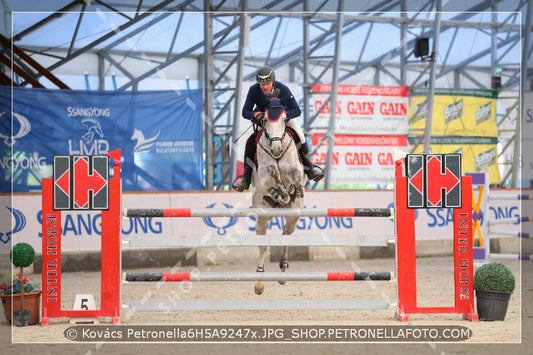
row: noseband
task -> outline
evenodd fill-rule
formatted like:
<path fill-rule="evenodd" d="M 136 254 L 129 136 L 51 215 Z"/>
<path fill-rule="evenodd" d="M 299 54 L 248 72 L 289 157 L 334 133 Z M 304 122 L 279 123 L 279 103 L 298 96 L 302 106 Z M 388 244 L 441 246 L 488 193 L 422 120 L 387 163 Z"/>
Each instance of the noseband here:
<path fill-rule="evenodd" d="M 265 128 L 264 132 L 267 139 L 269 140 L 270 144 L 271 144 L 276 141 L 280 141 L 282 142 L 286 135 L 286 129 L 284 132 L 282 136 L 280 137 L 270 137 L 266 129 Z"/>

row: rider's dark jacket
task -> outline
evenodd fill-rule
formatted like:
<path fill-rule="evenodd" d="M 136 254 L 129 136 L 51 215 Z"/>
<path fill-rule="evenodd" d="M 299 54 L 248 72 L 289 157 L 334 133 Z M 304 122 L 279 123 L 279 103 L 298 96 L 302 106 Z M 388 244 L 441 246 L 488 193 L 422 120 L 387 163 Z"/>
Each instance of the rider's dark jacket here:
<path fill-rule="evenodd" d="M 250 120 L 254 123 L 257 124 L 253 116 L 255 112 L 260 111 L 264 112 L 268 104 L 268 100 L 266 96 L 262 91 L 259 84 L 257 83 L 250 87 L 244 104 L 242 110 L 242 116 L 246 119 Z M 301 111 L 298 104 L 289 88 L 285 85 L 277 81 L 274 81 L 273 90 L 279 89 L 278 97 L 285 108 L 286 118 L 291 119 L 301 115 Z"/>

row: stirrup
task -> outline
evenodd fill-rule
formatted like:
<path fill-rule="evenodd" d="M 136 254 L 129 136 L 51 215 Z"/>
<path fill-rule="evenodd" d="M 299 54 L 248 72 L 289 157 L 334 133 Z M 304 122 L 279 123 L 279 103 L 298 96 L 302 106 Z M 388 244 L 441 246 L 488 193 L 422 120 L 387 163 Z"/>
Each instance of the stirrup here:
<path fill-rule="evenodd" d="M 239 192 L 243 192 L 246 188 L 246 183 L 244 177 L 244 175 L 238 175 L 234 180 L 232 184 L 232 189 L 233 189 Z M 249 189 L 249 184 L 248 187 Z"/>
<path fill-rule="evenodd" d="M 323 169 L 316 165 L 312 165 L 312 167 L 313 168 L 309 169 L 308 177 L 312 180 L 316 182 L 317 182 L 324 178 L 325 175 L 324 174 Z M 313 171 L 315 168 L 319 170 L 321 172 L 318 172 L 315 176 L 313 172 Z M 314 175 L 314 177 L 311 178 L 309 175 Z"/>

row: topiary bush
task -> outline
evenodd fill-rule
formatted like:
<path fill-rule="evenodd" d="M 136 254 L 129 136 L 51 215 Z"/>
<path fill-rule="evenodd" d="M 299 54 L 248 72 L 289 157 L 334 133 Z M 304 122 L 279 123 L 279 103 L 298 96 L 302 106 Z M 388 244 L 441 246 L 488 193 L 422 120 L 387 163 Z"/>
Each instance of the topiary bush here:
<path fill-rule="evenodd" d="M 35 257 L 35 253 L 34 248 L 30 245 L 24 242 L 20 242 L 13 246 L 10 252 L 10 259 L 16 267 L 26 267 L 30 266 L 33 262 Z"/>
<path fill-rule="evenodd" d="M 515 287 L 515 280 L 514 276 L 509 268 L 500 262 L 494 262 L 492 263 L 488 263 L 483 265 L 477 269 L 474 275 L 474 288 L 477 290 L 486 290 L 501 291 L 512 292 Z"/>

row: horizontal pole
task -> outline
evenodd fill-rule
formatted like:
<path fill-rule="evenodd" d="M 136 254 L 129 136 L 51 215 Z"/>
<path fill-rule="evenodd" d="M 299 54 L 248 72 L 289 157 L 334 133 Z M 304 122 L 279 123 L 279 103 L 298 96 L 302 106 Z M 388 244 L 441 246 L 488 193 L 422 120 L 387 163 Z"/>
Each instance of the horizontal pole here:
<path fill-rule="evenodd" d="M 491 200 L 528 200 L 533 199 L 533 195 L 523 194 L 489 194 L 488 197 Z"/>
<path fill-rule="evenodd" d="M 511 231 L 507 230 L 503 230 L 489 229 L 489 233 L 491 234 L 502 235 L 517 237 L 522 238 L 529 238 L 531 237 L 530 233 L 525 232 Z"/>
<path fill-rule="evenodd" d="M 527 260 L 531 260 L 533 259 L 533 255 L 529 254 L 504 254 L 496 253 L 492 253 L 488 256 L 491 258 L 500 259 L 510 259 Z"/>
<path fill-rule="evenodd" d="M 175 236 L 161 235 L 137 235 L 123 236 L 123 241 L 131 247 L 180 247 L 184 248 L 201 247 L 246 246 L 377 246 L 388 246 L 389 243 L 395 243 L 394 236 L 342 235 L 232 235 L 213 235 L 209 234 L 204 236 L 184 235 Z"/>
<path fill-rule="evenodd" d="M 389 299 L 302 299 L 228 299 L 206 300 L 154 300 L 150 299 L 136 300 L 125 300 L 124 304 L 138 311 L 202 311 L 249 311 L 266 310 L 270 311 L 279 310 L 359 310 L 388 309 L 393 302 Z"/>
<path fill-rule="evenodd" d="M 301 281 L 363 281 L 367 280 L 378 281 L 391 281 L 393 278 L 393 272 L 322 272 L 295 273 L 283 272 L 255 272 L 233 273 L 214 273 L 204 272 L 190 273 L 186 272 L 180 273 L 125 273 L 125 281 L 130 282 L 171 282 L 194 281 L 202 282 L 203 281 Z"/>
<path fill-rule="evenodd" d="M 533 217 L 523 216 L 519 217 L 505 218 L 500 219 L 490 220 L 488 222 L 489 227 L 490 226 L 500 224 L 509 224 L 533 221 Z"/>
<path fill-rule="evenodd" d="M 393 217 L 393 209 L 389 208 L 228 208 L 200 208 L 196 209 L 190 208 L 167 208 L 165 209 L 124 209 L 123 216 L 129 218 L 152 217 L 287 217 L 291 216 L 310 217 Z"/>

